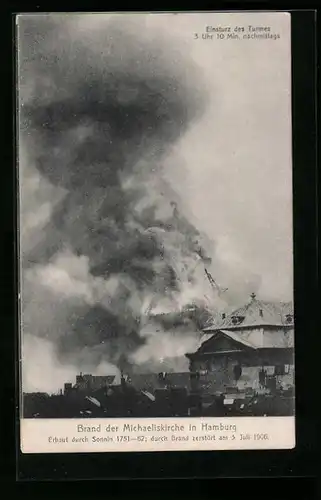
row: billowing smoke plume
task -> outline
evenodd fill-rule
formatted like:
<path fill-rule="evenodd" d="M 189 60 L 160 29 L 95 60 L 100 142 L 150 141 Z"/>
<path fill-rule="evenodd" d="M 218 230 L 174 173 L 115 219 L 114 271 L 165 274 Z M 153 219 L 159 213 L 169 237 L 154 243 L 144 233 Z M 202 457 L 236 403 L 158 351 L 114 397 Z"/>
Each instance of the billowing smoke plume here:
<path fill-rule="evenodd" d="M 172 45 L 150 33 L 145 36 L 142 21 L 115 16 L 89 31 L 80 16 L 55 17 L 54 23 L 49 16 L 27 16 L 19 21 L 20 137 L 21 203 L 23 215 L 35 194 L 39 212 L 35 219 L 22 220 L 22 316 L 26 374 L 30 369 L 32 346 L 37 350 L 43 341 L 49 372 L 55 375 L 51 364 L 62 365 L 68 372 L 81 368 L 95 371 L 103 362 L 122 367 L 132 365 L 156 366 L 159 360 L 178 357 L 196 347 L 199 312 L 205 312 L 204 284 L 199 279 L 199 262 L 210 261 L 204 238 L 182 214 L 180 200 L 163 176 L 163 167 L 172 146 L 203 112 L 206 97 L 198 70 L 182 52 L 177 44 Z M 187 312 L 189 305 L 197 305 L 198 316 L 187 314 L 185 323 L 172 329 L 164 324 L 162 312 Z"/>

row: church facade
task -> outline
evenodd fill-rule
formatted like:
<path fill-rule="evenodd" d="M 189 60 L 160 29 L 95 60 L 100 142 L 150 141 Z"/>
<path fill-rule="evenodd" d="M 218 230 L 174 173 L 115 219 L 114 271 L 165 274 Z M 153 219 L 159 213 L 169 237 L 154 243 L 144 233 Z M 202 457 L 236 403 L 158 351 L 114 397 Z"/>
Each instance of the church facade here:
<path fill-rule="evenodd" d="M 236 386 L 240 389 L 267 389 L 288 388 L 294 386 L 294 320 L 292 303 L 277 303 L 258 300 L 253 293 L 251 299 L 247 304 L 227 315 L 223 314 L 219 320 L 214 321 L 204 329 L 204 340 L 196 352 L 186 354 L 190 362 L 190 371 L 211 379 L 217 389 L 223 390 L 227 386 Z"/>

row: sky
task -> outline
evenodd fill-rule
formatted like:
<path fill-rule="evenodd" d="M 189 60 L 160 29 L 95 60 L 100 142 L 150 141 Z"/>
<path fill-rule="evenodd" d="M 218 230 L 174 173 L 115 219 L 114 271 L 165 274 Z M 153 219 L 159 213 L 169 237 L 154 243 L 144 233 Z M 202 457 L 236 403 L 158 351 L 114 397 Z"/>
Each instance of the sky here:
<path fill-rule="evenodd" d="M 99 214 L 110 213 L 108 232 L 119 235 L 121 246 L 129 246 L 137 230 L 141 238 L 151 225 L 144 208 L 154 204 L 158 218 L 177 225 L 166 237 L 156 231 L 155 241 L 162 237 L 162 247 L 172 255 L 170 265 L 178 277 L 179 293 L 167 295 L 167 303 L 182 303 L 191 298 L 188 278 L 179 267 L 180 261 L 195 270 L 193 295 L 211 293 L 203 271 L 196 273 L 194 235 L 204 240 L 211 273 L 221 286 L 228 288 L 224 300 L 231 306 L 245 302 L 253 290 L 262 299 L 286 301 L 292 299 L 292 183 L 291 144 L 290 17 L 286 14 L 188 14 L 184 15 L 167 14 L 149 15 L 64 15 L 47 19 L 24 16 L 20 17 L 21 35 L 18 61 L 20 76 L 21 127 L 19 149 L 20 189 L 20 222 L 22 269 L 22 316 L 25 360 L 41 358 L 52 373 L 59 373 L 59 382 L 74 372 L 74 366 L 95 366 L 99 373 L 103 363 L 116 363 L 120 348 L 116 344 L 103 361 L 100 353 L 101 331 L 94 326 L 100 313 L 95 308 L 111 310 L 110 303 L 120 316 L 142 310 L 145 299 L 133 277 L 133 264 L 126 279 L 119 274 L 117 283 L 106 277 L 104 260 L 118 249 L 109 241 L 102 244 Z M 280 35 L 278 39 L 195 39 L 195 33 L 202 34 L 208 26 L 269 26 L 271 31 Z M 84 88 L 89 95 L 108 74 L 116 83 L 107 83 L 110 93 L 116 92 L 121 115 L 111 118 L 111 125 L 82 104 L 84 98 L 91 105 L 101 98 L 83 96 Z M 113 144 L 111 164 L 122 165 L 122 182 L 118 183 L 108 169 L 102 174 L 100 146 L 107 134 Z M 134 120 L 126 131 L 119 132 L 117 125 L 128 102 L 134 102 L 149 133 L 142 131 L 143 141 Z M 74 350 L 88 325 L 94 330 L 90 343 L 85 336 L 76 363 L 72 358 L 61 359 L 71 345 Z M 42 368 L 26 361 L 26 386 L 36 388 Z M 160 299 L 165 274 L 162 269 L 162 280 L 156 280 L 147 295 L 155 294 Z M 65 332 L 83 316 L 87 320 L 75 327 L 77 341 Z M 179 221 L 169 214 L 174 198 L 179 208 Z M 123 304 L 119 294 L 125 288 L 132 297 Z M 116 226 L 126 211 L 126 231 Z M 104 103 L 104 113 L 114 113 L 113 103 Z M 154 95 L 152 102 L 144 93 L 145 83 Z M 152 358 L 159 347 L 152 335 Z M 113 25 L 120 26 L 120 34 L 111 36 Z M 153 274 L 163 264 L 152 260 Z M 134 223 L 128 215 L 132 208 L 138 218 Z M 95 176 L 86 174 L 86 168 L 95 168 Z M 145 262 L 142 269 L 151 271 L 151 264 Z M 151 118 L 144 115 L 145 101 Z M 110 66 L 105 71 L 105 56 Z M 83 143 L 88 145 L 87 149 L 79 149 Z M 190 349 L 191 338 L 185 336 Z M 161 107 L 161 96 L 167 103 Z M 166 343 L 164 352 L 171 350 Z M 44 384 L 54 385 L 52 379 Z"/>
<path fill-rule="evenodd" d="M 177 146 L 177 154 L 183 161 L 189 174 L 176 177 L 177 187 L 183 193 L 198 224 L 217 242 L 216 253 L 221 263 L 216 273 L 222 283 L 228 281 L 228 286 L 233 286 L 233 274 L 245 280 L 253 274 L 260 276 L 261 280 L 257 293 L 264 298 L 275 300 L 290 300 L 292 295 L 292 179 L 290 48 L 290 17 L 254 14 L 246 23 L 240 15 L 234 14 L 228 21 L 228 15 L 216 14 L 216 24 L 223 26 L 229 24 L 238 25 L 251 24 L 259 26 L 270 25 L 275 33 L 282 33 L 279 40 L 234 41 L 192 40 L 191 32 L 203 31 L 205 22 L 201 15 L 181 17 L 175 23 L 175 32 L 183 37 L 193 58 L 198 62 L 211 94 L 206 113 Z"/>

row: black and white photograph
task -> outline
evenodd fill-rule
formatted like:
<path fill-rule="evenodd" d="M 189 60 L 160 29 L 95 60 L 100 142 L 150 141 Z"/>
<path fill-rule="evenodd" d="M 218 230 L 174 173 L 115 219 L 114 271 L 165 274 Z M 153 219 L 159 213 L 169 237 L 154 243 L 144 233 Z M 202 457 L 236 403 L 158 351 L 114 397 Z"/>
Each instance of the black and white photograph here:
<path fill-rule="evenodd" d="M 229 432 L 241 419 L 295 417 L 292 204 L 291 62 L 290 15 L 283 13 L 127 13 L 76 13 L 20 14 L 17 18 L 17 88 L 19 215 L 20 352 L 21 422 L 36 429 L 41 422 L 80 421 L 77 430 L 100 431 L 100 422 L 127 422 L 127 430 L 137 422 L 186 422 L 215 422 Z"/>

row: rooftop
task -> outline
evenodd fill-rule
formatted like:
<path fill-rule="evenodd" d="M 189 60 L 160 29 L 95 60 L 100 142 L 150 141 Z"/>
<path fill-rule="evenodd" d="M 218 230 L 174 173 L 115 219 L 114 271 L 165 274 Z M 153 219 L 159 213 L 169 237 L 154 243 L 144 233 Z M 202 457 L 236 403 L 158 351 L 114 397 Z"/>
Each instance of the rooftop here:
<path fill-rule="evenodd" d="M 213 332 L 219 330 L 237 330 L 255 326 L 259 327 L 264 326 L 287 327 L 293 327 L 293 306 L 292 302 L 275 302 L 258 300 L 255 294 L 251 294 L 251 300 L 245 305 L 237 309 L 226 315 L 222 314 L 220 318 L 216 318 L 211 320 L 203 331 L 206 332 Z"/>

